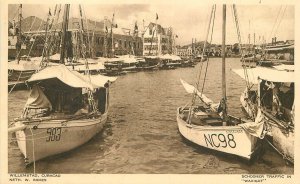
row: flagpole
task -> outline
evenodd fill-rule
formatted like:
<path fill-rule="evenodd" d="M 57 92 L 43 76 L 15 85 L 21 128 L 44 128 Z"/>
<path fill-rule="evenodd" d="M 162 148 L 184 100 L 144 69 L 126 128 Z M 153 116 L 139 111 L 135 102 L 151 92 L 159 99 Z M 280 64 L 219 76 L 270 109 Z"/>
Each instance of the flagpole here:
<path fill-rule="evenodd" d="M 156 45 L 157 43 L 156 55 L 158 55 L 159 50 L 158 46 L 159 48 L 158 41 L 158 37 L 157 33 L 158 29 L 157 31 L 158 26 L 157 25 L 158 15 L 156 12 L 156 23 L 155 21 L 156 28 L 155 33 L 156 31 Z"/>

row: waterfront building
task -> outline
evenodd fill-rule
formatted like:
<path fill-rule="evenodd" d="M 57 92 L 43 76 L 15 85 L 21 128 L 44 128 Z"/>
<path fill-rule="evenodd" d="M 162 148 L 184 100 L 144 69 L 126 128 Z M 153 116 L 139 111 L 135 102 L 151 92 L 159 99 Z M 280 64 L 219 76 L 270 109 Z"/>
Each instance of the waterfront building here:
<path fill-rule="evenodd" d="M 174 38 L 173 31 L 171 27 L 167 28 L 163 28 L 160 24 L 156 24 L 151 22 L 145 29 L 143 35 L 143 55 L 147 56 L 150 55 L 154 56 L 155 55 L 170 54 L 174 51 L 171 50 L 174 49 L 173 42 L 174 44 Z"/>
<path fill-rule="evenodd" d="M 111 56 L 112 50 L 114 50 L 114 55 L 123 55 L 128 54 L 143 55 L 143 44 L 141 36 L 138 35 L 134 29 L 127 28 L 123 28 L 111 27 L 111 22 L 105 17 L 103 21 L 83 20 L 84 40 L 86 40 L 87 55 L 88 57 Z M 45 43 L 46 26 L 46 22 L 34 16 L 30 16 L 22 20 L 22 38 L 23 42 L 21 55 L 27 55 L 32 44 L 33 44 L 30 54 L 30 56 L 42 56 L 42 51 Z M 68 33 L 72 41 L 73 51 L 77 43 L 76 38 L 79 34 L 81 23 L 81 19 L 77 18 L 70 18 L 68 28 Z M 15 29 L 11 25 L 8 31 L 9 31 L 8 45 L 9 47 L 9 58 L 14 58 L 16 55 L 16 51 L 15 47 L 17 36 L 12 29 Z M 59 42 L 61 34 L 60 32 L 62 23 L 57 24 L 52 26 L 51 30 L 48 32 L 55 33 L 57 44 L 55 44 L 56 48 L 54 47 L 52 51 L 54 55 L 59 49 Z M 44 26 L 38 26 L 38 24 L 42 25 Z"/>

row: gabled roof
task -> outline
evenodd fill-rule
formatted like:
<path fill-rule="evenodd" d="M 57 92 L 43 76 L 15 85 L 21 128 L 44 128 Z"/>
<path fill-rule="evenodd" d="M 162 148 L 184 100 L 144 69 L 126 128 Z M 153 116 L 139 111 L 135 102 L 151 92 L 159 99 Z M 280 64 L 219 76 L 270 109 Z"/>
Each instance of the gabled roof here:
<path fill-rule="evenodd" d="M 105 29 L 105 25 L 110 31 L 111 25 L 111 24 L 110 20 L 105 21 L 103 20 L 99 22 L 100 21 L 95 21 L 88 19 L 87 20 L 83 20 L 83 26 L 84 30 L 102 31 L 106 30 Z M 69 20 L 68 29 L 79 29 L 81 25 L 81 19 L 79 18 L 70 18 Z M 59 23 L 53 26 L 52 29 L 61 29 L 62 27 L 62 22 Z"/>
<path fill-rule="evenodd" d="M 167 35 L 168 31 L 168 28 L 163 28 L 160 24 L 156 24 L 152 22 L 151 21 L 147 27 L 146 27 L 145 31 L 147 31 L 149 29 L 155 30 L 155 29 L 157 25 L 157 33 L 160 34 Z"/>
<path fill-rule="evenodd" d="M 24 18 L 21 23 L 21 31 L 24 32 L 33 31 L 42 30 L 46 30 L 44 29 L 45 27 L 46 21 L 43 20 L 35 16 L 30 16 L 25 18 Z M 18 28 L 19 26 L 19 22 L 17 22 L 15 23 Z"/>

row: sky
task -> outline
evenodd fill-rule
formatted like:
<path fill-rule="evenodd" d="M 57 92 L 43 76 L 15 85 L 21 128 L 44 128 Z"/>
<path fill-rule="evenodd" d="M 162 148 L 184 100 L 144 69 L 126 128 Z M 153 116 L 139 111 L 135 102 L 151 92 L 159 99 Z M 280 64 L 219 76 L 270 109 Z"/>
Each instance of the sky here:
<path fill-rule="evenodd" d="M 170 3 L 166 4 L 156 3 L 151 4 L 86 4 L 82 5 L 87 18 L 94 20 L 101 21 L 106 15 L 110 20 L 115 13 L 115 21 L 119 27 L 133 29 L 135 22 L 137 22 L 140 30 L 142 30 L 143 20 L 145 26 L 151 22 L 155 22 L 157 12 L 158 18 L 157 23 L 165 27 L 172 27 L 174 31 L 178 36 L 176 40 L 176 44 L 183 45 L 192 43 L 192 38 L 196 38 L 198 42 L 205 40 L 206 36 L 208 23 L 212 5 L 206 4 Z M 242 43 L 248 43 L 248 34 L 251 34 L 251 43 L 253 43 L 253 35 L 255 32 L 256 38 L 256 43 L 259 43 L 259 37 L 264 36 L 267 42 L 271 42 L 271 38 L 276 36 L 278 40 L 287 40 L 294 39 L 294 18 L 295 10 L 293 5 L 258 5 L 237 5 L 237 10 L 242 39 Z M 36 16 L 45 19 L 49 9 L 53 12 L 55 4 L 44 4 L 40 5 L 36 4 L 23 4 L 23 17 L 32 16 Z M 226 40 L 227 44 L 237 43 L 238 39 L 232 11 L 232 5 L 227 5 Z M 212 39 L 212 43 L 220 44 L 222 41 L 222 5 L 217 5 Z M 16 17 L 17 5 L 9 5 L 8 9 L 9 15 L 9 21 Z M 79 17 L 78 4 L 72 4 L 71 7 L 70 17 Z M 210 35 L 208 40 L 210 43 Z"/>

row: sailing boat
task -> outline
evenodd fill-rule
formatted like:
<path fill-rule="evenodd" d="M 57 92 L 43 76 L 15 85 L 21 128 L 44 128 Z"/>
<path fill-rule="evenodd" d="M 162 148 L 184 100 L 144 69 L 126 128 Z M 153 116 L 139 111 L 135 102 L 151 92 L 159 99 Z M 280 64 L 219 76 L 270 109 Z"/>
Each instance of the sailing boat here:
<path fill-rule="evenodd" d="M 107 119 L 109 100 L 109 83 L 117 79 L 98 75 L 91 76 L 88 72 L 84 75 L 69 69 L 64 65 L 65 60 L 66 38 L 70 5 L 66 4 L 64 10 L 64 17 L 62 35 L 62 41 L 60 57 L 61 64 L 54 66 L 47 66 L 41 69 L 27 80 L 28 85 L 31 86 L 31 91 L 20 118 L 16 118 L 7 132 L 15 132 L 18 145 L 20 150 L 25 158 L 25 163 L 29 164 L 44 158 L 71 150 L 85 143 L 102 130 Z M 88 68 L 88 61 L 85 66 Z"/>
<path fill-rule="evenodd" d="M 193 100 L 190 106 L 186 105 L 177 109 L 177 122 L 179 130 L 183 137 L 194 143 L 203 147 L 225 153 L 236 155 L 249 160 L 252 156 L 259 148 L 258 143 L 259 143 L 258 138 L 263 138 L 264 124 L 258 119 L 254 122 L 246 122 L 227 113 L 226 100 L 225 61 L 225 51 L 226 5 L 223 5 L 223 31 L 222 50 L 223 54 L 222 61 L 222 89 L 223 97 L 219 103 L 215 103 L 200 92 L 199 92 L 197 88 L 189 84 L 182 80 L 181 81 L 184 87 L 188 93 L 193 93 Z M 194 104 L 197 96 L 203 103 L 199 105 Z M 215 4 L 212 10 L 212 15 L 215 8 Z"/>
<path fill-rule="evenodd" d="M 11 90 L 17 86 L 25 87 L 24 82 L 32 76 L 32 74 L 36 72 L 39 68 L 41 64 L 45 59 L 49 60 L 49 54 L 54 48 L 52 47 L 56 44 L 49 44 L 50 40 L 54 40 L 55 32 L 51 30 L 52 24 L 57 23 L 60 10 L 60 5 L 59 8 L 56 4 L 52 20 L 51 15 L 50 9 L 47 15 L 46 27 L 45 32 L 45 38 L 43 41 L 45 46 L 43 49 L 42 56 L 36 57 L 29 57 L 33 55 L 31 54 L 37 55 L 31 52 L 34 50 L 32 49 L 35 45 L 36 40 L 39 40 L 37 34 L 33 36 L 26 35 L 26 37 L 21 34 L 22 10 L 22 5 L 19 6 L 19 28 L 18 32 L 19 32 L 18 40 L 17 44 L 19 48 L 18 47 L 16 55 L 16 59 L 8 63 L 8 73 L 9 89 Z M 24 51 L 23 47 L 25 42 L 27 42 L 29 37 L 33 40 L 28 50 L 27 55 L 20 56 L 23 50 Z M 35 19 L 31 23 L 29 31 L 31 31 L 31 29 L 34 25 Z M 38 31 L 40 31 L 43 22 L 42 20 L 39 26 Z M 56 21 L 54 22 L 55 17 Z M 55 65 L 54 63 L 51 64 Z M 43 35 L 43 30 L 42 33 Z"/>
<path fill-rule="evenodd" d="M 257 85 L 257 89 L 247 87 L 240 99 L 244 109 L 251 118 L 264 118 L 266 123 L 268 126 L 267 142 L 279 153 L 287 160 L 294 163 L 294 112 L 295 108 L 294 95 L 294 65 L 280 65 L 272 67 L 262 67 L 239 69 L 232 70 L 252 85 Z"/>
<path fill-rule="evenodd" d="M 256 118 L 264 119 L 265 123 L 268 128 L 266 139 L 265 139 L 275 151 L 282 155 L 284 159 L 294 164 L 294 123 L 295 97 L 294 92 L 295 88 L 294 86 L 295 82 L 294 75 L 294 65 L 289 65 L 294 63 L 294 44 L 287 42 L 283 44 L 276 44 L 276 37 L 272 39 L 272 45 L 266 46 L 264 39 L 263 40 L 264 44 L 262 45 L 263 51 L 263 59 L 258 64 L 260 65 L 255 68 L 246 67 L 245 62 L 245 58 L 241 59 L 243 63 L 243 69 L 234 69 L 233 71 L 246 81 L 246 88 L 240 98 L 243 109 L 252 120 Z M 282 64 L 284 63 L 288 64 L 288 65 Z"/>
<path fill-rule="evenodd" d="M 9 37 L 9 43 L 13 40 L 12 38 L 16 39 L 15 47 L 9 48 L 8 52 L 15 51 L 15 60 L 9 62 L 8 65 L 8 80 L 11 84 L 15 85 L 16 84 L 20 81 L 24 82 L 26 80 L 33 74 L 40 64 L 35 61 L 30 61 L 29 56 L 23 57 L 21 57 L 21 54 L 24 54 L 24 49 L 22 48 L 26 47 L 22 38 L 23 37 L 22 32 L 22 5 L 21 3 L 18 7 L 18 27 L 13 23 L 12 29 L 11 31 L 13 36 Z M 11 37 L 12 40 L 10 40 Z"/>

